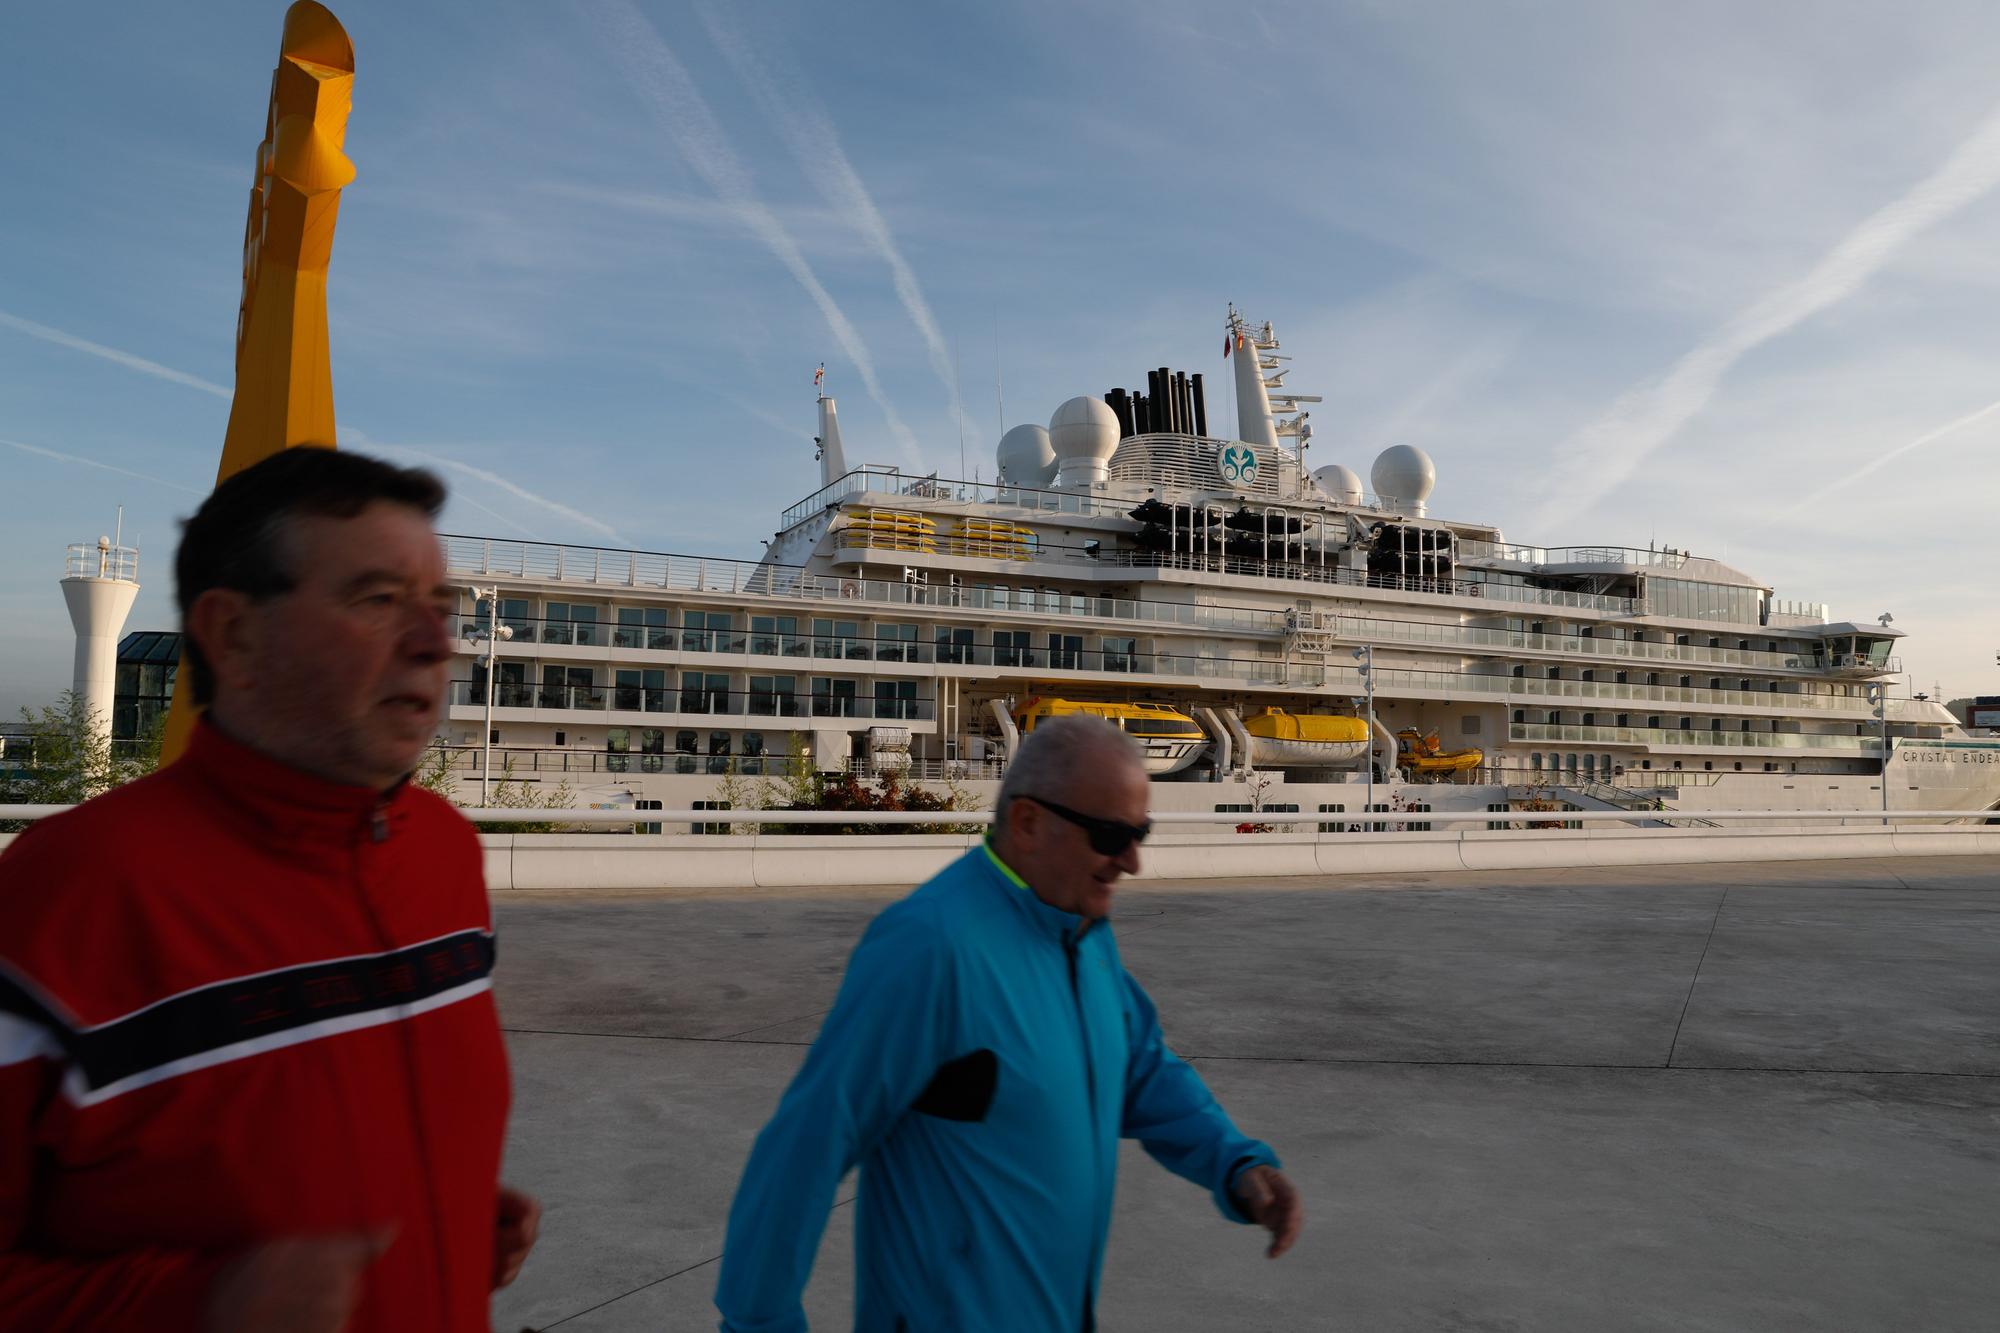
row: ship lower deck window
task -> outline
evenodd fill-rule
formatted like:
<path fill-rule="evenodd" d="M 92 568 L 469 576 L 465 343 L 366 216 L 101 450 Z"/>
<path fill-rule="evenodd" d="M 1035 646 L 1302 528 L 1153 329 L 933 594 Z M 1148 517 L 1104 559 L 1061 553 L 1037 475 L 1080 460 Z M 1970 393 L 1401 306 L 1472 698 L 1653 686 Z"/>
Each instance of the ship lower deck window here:
<path fill-rule="evenodd" d="M 935 631 L 934 638 L 937 660 L 941 663 L 968 664 L 973 661 L 975 640 L 974 631 L 969 628 L 950 628 L 940 627 Z"/>
<path fill-rule="evenodd" d="M 813 678 L 811 691 L 813 716 L 856 716 L 856 682 L 852 680 L 825 678 Z"/>
<path fill-rule="evenodd" d="M 1103 670 L 1110 672 L 1133 672 L 1137 670 L 1137 637 L 1122 637 L 1106 636 L 1101 639 Z"/>
<path fill-rule="evenodd" d="M 1083 639 L 1081 635 L 1051 634 L 1046 637 L 1050 669 L 1079 670 L 1082 665 Z"/>
<path fill-rule="evenodd" d="M 1009 667 L 1031 667 L 1035 665 L 1030 633 L 1026 631 L 994 631 L 994 665 Z"/>
<path fill-rule="evenodd" d="M 916 681 L 880 681 L 875 684 L 875 717 L 880 718 L 910 720 L 917 716 Z"/>

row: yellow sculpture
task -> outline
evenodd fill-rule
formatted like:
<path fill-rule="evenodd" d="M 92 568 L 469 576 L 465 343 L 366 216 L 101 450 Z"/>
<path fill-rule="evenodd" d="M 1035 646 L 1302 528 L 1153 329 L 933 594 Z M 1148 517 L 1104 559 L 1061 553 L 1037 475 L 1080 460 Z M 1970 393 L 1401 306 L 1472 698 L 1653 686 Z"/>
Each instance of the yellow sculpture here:
<path fill-rule="evenodd" d="M 355 168 L 342 149 L 351 106 L 354 63 L 352 43 L 334 14 L 313 0 L 299 0 L 287 11 L 267 116 L 266 136 L 259 147 L 244 236 L 242 293 L 237 332 L 235 391 L 216 482 L 286 448 L 302 445 L 335 447 L 336 437 L 326 313 L 326 280 L 341 189 L 354 179 Z M 178 758 L 192 729 L 195 711 L 185 669 L 179 672 L 162 746 L 162 763 Z"/>

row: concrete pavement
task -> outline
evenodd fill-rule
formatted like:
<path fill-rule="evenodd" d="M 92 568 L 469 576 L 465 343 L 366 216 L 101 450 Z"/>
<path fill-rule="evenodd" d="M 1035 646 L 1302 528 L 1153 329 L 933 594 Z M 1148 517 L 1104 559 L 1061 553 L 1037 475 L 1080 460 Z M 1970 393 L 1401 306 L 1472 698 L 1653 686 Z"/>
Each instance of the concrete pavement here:
<path fill-rule="evenodd" d="M 1243 1128 L 1274 1143 L 1308 1198 L 1309 1231 L 1293 1255 L 1270 1264 L 1252 1232 L 1220 1220 L 1202 1194 L 1127 1147 L 1099 1312 L 1105 1333 L 1226 1330 L 1991 1329 L 2000 1290 L 2000 857 L 1918 860 L 1470 873 L 1124 889 L 1116 923 L 1127 964 L 1155 997 L 1170 1041 L 1200 1069 Z M 517 1080 L 507 1177 L 544 1199 L 543 1243 L 517 1284 L 495 1301 L 496 1329 L 712 1329 L 712 1294 L 727 1207 L 747 1148 L 816 1031 L 859 930 L 900 889 L 611 895 L 500 894 L 498 990 Z M 849 1327 L 851 1234 L 845 1206 L 834 1209 L 806 1305 L 818 1330 Z"/>

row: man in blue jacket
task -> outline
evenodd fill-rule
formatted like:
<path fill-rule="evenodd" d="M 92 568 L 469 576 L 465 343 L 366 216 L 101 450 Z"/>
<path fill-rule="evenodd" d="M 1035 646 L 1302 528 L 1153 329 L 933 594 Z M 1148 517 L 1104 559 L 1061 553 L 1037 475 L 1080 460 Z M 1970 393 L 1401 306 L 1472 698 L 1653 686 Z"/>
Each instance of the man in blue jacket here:
<path fill-rule="evenodd" d="M 1112 1208 L 1119 1137 L 1134 1137 L 1166 1168 L 1208 1189 L 1224 1217 L 1269 1228 L 1272 1259 L 1290 1247 L 1303 1224 L 1302 1205 L 1269 1146 L 1240 1134 L 1193 1069 L 1165 1046 L 1151 999 L 1124 968 L 1107 921 L 1118 879 L 1140 869 L 1136 845 L 1148 832 L 1149 785 L 1135 744 L 1098 718 L 1069 716 L 1039 725 L 1006 771 L 992 838 L 875 918 L 852 956 L 834 1010 L 749 1157 L 732 1210 L 716 1301 L 725 1333 L 801 1333 L 807 1326 L 800 1301 L 839 1181 L 858 1163 L 855 1330 L 863 1333 L 1088 1333 Z"/>

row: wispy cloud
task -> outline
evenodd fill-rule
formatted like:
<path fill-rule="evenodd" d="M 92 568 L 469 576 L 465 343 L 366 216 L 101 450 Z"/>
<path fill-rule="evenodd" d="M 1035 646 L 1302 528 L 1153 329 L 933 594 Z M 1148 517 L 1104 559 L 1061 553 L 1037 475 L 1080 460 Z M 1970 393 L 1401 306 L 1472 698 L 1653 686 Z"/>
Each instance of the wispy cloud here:
<path fill-rule="evenodd" d="M 912 463 L 922 456 L 917 441 L 896 411 L 879 381 L 871 355 L 862 337 L 817 276 L 794 239 L 758 194 L 723 128 L 670 46 L 629 0 L 610 0 L 584 7 L 617 64 L 666 132 L 671 135 L 695 171 L 793 276 L 811 298 Z"/>
<path fill-rule="evenodd" d="M 1816 504 L 1835 492 L 1849 486 L 1904 456 L 2000 412 L 2000 401 L 1996 401 L 1933 429 L 1869 461 L 1855 470 L 1804 497 L 1783 511 L 1787 515 L 1795 514 Z"/>
<path fill-rule="evenodd" d="M 141 373 L 219 397 L 227 401 L 233 398 L 233 390 L 202 378 L 163 365 L 0 310 L 0 326 L 11 328 L 42 341 L 101 358 Z"/>
<path fill-rule="evenodd" d="M 742 83 L 784 139 L 804 174 L 889 267 L 897 296 L 926 345 L 931 365 L 946 391 L 953 419 L 967 426 L 951 353 L 913 269 L 904 257 L 878 207 L 845 152 L 830 116 L 808 93 L 803 75 L 783 62 L 761 56 L 740 30 L 732 26 L 712 2 L 696 6 L 707 31 Z"/>
<path fill-rule="evenodd" d="M 0 439 L 0 444 L 22 452 L 69 464 L 88 467 L 133 478 L 192 495 L 200 496 L 207 494 L 202 490 L 145 473 L 81 456 L 9 439 Z"/>
<path fill-rule="evenodd" d="M 1743 356 L 1854 293 L 1909 242 L 2000 184 L 2000 110 L 1993 111 L 1929 177 L 1855 227 L 1802 278 L 1767 294 L 1683 356 L 1661 379 L 1628 390 L 1599 418 L 1572 436 L 1565 446 L 1571 481 L 1542 507 L 1534 522 L 1543 525 L 1587 509 L 1636 473 L 1646 460 L 1710 402 L 1722 379 Z"/>
<path fill-rule="evenodd" d="M 615 541 L 622 540 L 614 528 L 595 517 L 555 500 L 528 490 L 512 480 L 488 469 L 424 450 L 403 445 L 373 444 L 375 448 L 391 449 L 422 461 L 469 476 L 503 491 L 519 499 L 542 508 Z"/>

